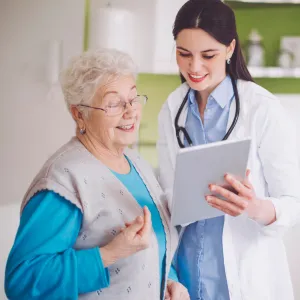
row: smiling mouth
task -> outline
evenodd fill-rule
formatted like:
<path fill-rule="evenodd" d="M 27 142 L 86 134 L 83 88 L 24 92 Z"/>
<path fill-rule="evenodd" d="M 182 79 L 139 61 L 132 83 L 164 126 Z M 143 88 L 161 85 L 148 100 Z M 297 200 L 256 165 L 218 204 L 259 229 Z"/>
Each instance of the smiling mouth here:
<path fill-rule="evenodd" d="M 133 124 L 129 124 L 131 125 L 126 125 L 115 127 L 118 128 L 118 129 L 126 132 L 130 132 L 134 131 L 135 125 Z"/>
<path fill-rule="evenodd" d="M 195 75 L 188 73 L 188 75 L 191 81 L 195 82 L 199 83 L 197 82 L 202 82 L 206 77 L 208 74 L 202 75 Z"/>

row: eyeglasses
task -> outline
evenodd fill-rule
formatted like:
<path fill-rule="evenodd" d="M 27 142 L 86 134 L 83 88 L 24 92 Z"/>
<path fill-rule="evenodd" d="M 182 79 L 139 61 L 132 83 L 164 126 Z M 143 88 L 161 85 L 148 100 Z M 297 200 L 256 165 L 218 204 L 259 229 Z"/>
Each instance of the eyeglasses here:
<path fill-rule="evenodd" d="M 142 108 L 146 103 L 148 99 L 149 98 L 145 95 L 137 95 L 136 97 L 128 101 L 121 100 L 110 103 L 106 106 L 102 108 L 98 107 L 95 107 L 81 104 L 77 106 L 80 106 L 98 110 L 101 110 L 105 112 L 107 116 L 115 116 L 123 113 L 126 109 L 127 104 L 130 104 L 131 108 L 135 110 Z"/>

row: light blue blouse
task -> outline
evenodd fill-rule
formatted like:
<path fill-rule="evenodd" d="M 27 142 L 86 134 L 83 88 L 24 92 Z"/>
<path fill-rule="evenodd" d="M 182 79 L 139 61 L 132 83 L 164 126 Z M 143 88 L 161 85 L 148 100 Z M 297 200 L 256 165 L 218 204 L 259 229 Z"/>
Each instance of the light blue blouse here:
<path fill-rule="evenodd" d="M 183 235 L 178 252 L 178 275 L 179 281 L 185 285 L 188 289 L 192 300 L 229 300 L 229 296 L 225 271 L 223 254 L 222 237 L 224 221 L 224 216 L 214 218 L 196 222 L 188 226 Z M 211 94 L 208 99 L 207 105 L 204 114 L 204 121 L 202 124 L 194 90 L 190 90 L 188 101 L 188 114 L 185 126 L 191 138 L 194 145 L 198 145 L 205 144 L 222 140 L 225 134 L 229 116 L 230 105 L 233 99 L 233 90 L 230 78 L 227 76 Z"/>

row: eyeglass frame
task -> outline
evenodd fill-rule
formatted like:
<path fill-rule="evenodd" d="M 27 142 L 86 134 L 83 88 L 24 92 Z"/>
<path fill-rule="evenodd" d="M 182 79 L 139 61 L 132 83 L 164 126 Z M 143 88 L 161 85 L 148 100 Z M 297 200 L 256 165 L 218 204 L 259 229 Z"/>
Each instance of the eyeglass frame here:
<path fill-rule="evenodd" d="M 123 111 L 125 111 L 127 104 L 130 104 L 132 108 L 132 101 L 133 103 L 135 99 L 142 96 L 143 97 L 145 98 L 145 104 L 146 104 L 148 100 L 148 96 L 146 95 L 137 95 L 137 96 L 133 98 L 134 99 L 128 101 L 120 100 L 120 103 L 123 103 Z M 82 104 L 78 104 L 77 106 L 85 107 L 104 111 L 107 115 L 107 109 L 98 107 L 91 106 Z M 119 114 L 114 114 L 117 115 Z"/>

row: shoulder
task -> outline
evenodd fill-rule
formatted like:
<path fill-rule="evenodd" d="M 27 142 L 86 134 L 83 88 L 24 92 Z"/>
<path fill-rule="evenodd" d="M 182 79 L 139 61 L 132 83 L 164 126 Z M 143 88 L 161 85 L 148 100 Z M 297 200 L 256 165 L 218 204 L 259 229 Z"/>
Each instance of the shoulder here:
<path fill-rule="evenodd" d="M 240 96 L 241 100 L 241 109 L 244 116 L 247 116 L 249 121 L 252 122 L 254 121 L 257 126 L 257 131 L 262 133 L 265 128 L 277 128 L 278 124 L 282 128 L 287 126 L 291 129 L 292 119 L 291 121 L 289 115 L 286 110 L 282 105 L 277 97 L 264 88 L 255 83 L 251 82 L 244 82 L 239 82 L 241 89 L 239 89 Z"/>
<path fill-rule="evenodd" d="M 42 190 L 50 190 L 69 200 L 80 208 L 80 207 L 77 197 L 79 187 L 83 185 L 85 180 L 85 176 L 88 176 L 93 170 L 93 164 L 89 155 L 81 143 L 75 138 L 73 138 L 54 153 L 45 163 L 33 180 L 24 197 L 23 201 L 23 205 L 36 193 Z"/>
<path fill-rule="evenodd" d="M 278 98 L 267 90 L 259 85 L 253 82 L 248 82 L 240 80 L 238 82 L 238 89 L 240 97 L 241 110 L 242 114 L 249 117 L 252 120 L 256 119 L 260 125 L 264 124 L 270 120 L 280 118 L 285 118 L 287 114 L 286 113 Z"/>
<path fill-rule="evenodd" d="M 187 82 L 183 83 L 172 92 L 171 92 L 162 106 L 158 117 L 161 122 L 165 119 L 168 118 L 173 111 L 177 111 L 182 102 L 183 99 L 186 95 L 189 89 L 189 87 L 187 83 L 185 83 Z"/>
<path fill-rule="evenodd" d="M 254 82 L 239 80 L 238 83 L 238 89 L 240 93 L 240 97 L 243 97 L 246 101 L 254 104 L 257 103 L 268 106 L 268 105 L 277 104 L 279 103 L 279 101 L 275 95 L 274 95 L 266 89 L 259 85 Z"/>
<path fill-rule="evenodd" d="M 81 144 L 76 138 L 72 138 L 71 140 L 56 151 L 45 163 L 41 169 L 40 176 L 45 177 L 49 177 L 54 176 L 59 173 L 70 173 L 71 169 L 74 172 L 80 165 L 84 165 L 89 157 L 85 149 Z"/>

